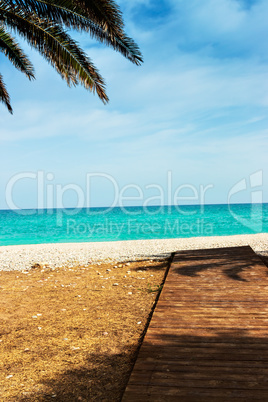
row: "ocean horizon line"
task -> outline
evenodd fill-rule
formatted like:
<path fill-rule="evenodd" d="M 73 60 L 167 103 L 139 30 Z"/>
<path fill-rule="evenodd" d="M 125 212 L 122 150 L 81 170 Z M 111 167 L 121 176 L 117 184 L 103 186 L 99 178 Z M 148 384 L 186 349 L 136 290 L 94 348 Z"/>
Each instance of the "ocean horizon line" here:
<path fill-rule="evenodd" d="M 96 206 L 74 207 L 52 207 L 40 208 L 36 207 L 9 209 L 11 208 L 0 208 L 0 212 L 3 211 L 9 211 L 14 212 L 19 211 L 42 210 L 46 211 L 47 210 L 72 210 L 79 209 L 77 210 L 92 209 L 112 209 L 143 208 L 153 208 L 176 207 L 184 207 L 204 206 L 202 207 L 209 206 L 215 206 L 238 205 L 268 205 L 268 201 L 266 202 L 243 202 L 221 203 L 213 203 L 191 204 L 174 204 L 152 205 L 148 205 L 144 206 L 142 205 L 138 205 L 118 206 L 120 205 L 112 206 Z"/>

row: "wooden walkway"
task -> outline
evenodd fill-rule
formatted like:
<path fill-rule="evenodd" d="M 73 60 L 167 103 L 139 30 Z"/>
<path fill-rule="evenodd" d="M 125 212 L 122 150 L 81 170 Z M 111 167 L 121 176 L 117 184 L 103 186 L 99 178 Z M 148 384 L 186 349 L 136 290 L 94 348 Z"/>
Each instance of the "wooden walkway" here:
<path fill-rule="evenodd" d="M 249 246 L 218 249 L 186 251 L 176 253 L 172 263 L 161 294 L 123 397 L 122 402 L 154 401 L 177 402 L 220 402 L 237 401 L 241 402 L 268 401 L 268 269 Z"/>

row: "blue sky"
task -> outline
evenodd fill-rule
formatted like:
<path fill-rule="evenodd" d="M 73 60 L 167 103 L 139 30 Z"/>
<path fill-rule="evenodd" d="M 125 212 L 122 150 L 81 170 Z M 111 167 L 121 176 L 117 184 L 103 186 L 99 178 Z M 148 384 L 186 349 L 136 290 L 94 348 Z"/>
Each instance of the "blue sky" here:
<path fill-rule="evenodd" d="M 227 203 L 231 189 L 244 178 L 248 187 L 251 174 L 261 171 L 263 175 L 259 190 L 263 192 L 263 201 L 268 202 L 268 165 L 267 161 L 268 139 L 268 2 L 264 0 L 158 0 L 119 0 L 123 12 L 127 34 L 133 37 L 140 47 L 144 57 L 144 65 L 137 67 L 109 48 L 99 44 L 86 35 L 74 34 L 105 78 L 110 103 L 105 106 L 97 97 L 80 87 L 70 89 L 51 67 L 35 52 L 24 46 L 35 67 L 37 80 L 30 82 L 1 55 L 1 70 L 11 96 L 14 115 L 10 115 L 4 107 L 0 106 L 0 150 L 1 164 L 0 183 L 1 189 L 0 208 L 7 208 L 5 188 L 15 174 L 44 172 L 44 193 L 50 190 L 53 194 L 53 206 L 60 206 L 56 199 L 56 186 L 76 185 L 86 194 L 86 174 L 101 173 L 113 178 L 119 189 L 130 186 L 124 194 L 134 197 L 140 188 L 143 194 L 140 200 L 128 200 L 130 204 L 140 203 L 157 194 L 157 185 L 164 190 L 164 203 L 168 203 L 168 176 L 172 181 L 172 192 L 181 186 L 186 186 L 180 194 L 187 197 L 193 195 L 193 187 L 198 193 L 201 186 L 211 186 L 206 195 L 205 203 Z M 25 178 L 17 181 L 11 190 L 14 203 L 21 208 L 37 207 L 37 184 L 35 179 Z M 115 187 L 110 179 L 96 175 L 90 186 L 90 206 L 109 206 L 114 198 Z M 73 190 L 65 190 L 62 204 L 67 207 L 77 205 L 77 193 Z M 251 202 L 251 192 L 249 187 L 233 195 L 232 202 Z"/>

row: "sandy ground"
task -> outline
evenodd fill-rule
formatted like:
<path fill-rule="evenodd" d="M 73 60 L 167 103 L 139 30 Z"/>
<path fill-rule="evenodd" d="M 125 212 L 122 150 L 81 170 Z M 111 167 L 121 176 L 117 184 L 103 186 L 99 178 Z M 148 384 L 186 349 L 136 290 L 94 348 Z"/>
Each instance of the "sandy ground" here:
<path fill-rule="evenodd" d="M 60 267 L 64 265 L 83 264 L 100 263 L 113 261 L 115 262 L 132 261 L 168 257 L 171 253 L 179 250 L 192 249 L 224 247 L 250 245 L 255 252 L 260 255 L 268 256 L 268 233 L 261 234 L 207 237 L 201 237 L 170 239 L 105 242 L 75 243 L 40 244 L 36 245 L 27 245 L 5 246 L 0 246 L 0 270 L 4 271 L 19 270 L 21 271 L 30 269 L 37 264 L 53 268 Z"/>
<path fill-rule="evenodd" d="M 145 328 L 169 263 L 167 260 L 147 260 L 115 265 L 110 263 L 96 265 L 65 267 L 53 269 L 36 268 L 28 271 L 0 271 L 0 402 L 42 402 L 47 401 L 68 402 L 119 402 L 126 386 Z"/>

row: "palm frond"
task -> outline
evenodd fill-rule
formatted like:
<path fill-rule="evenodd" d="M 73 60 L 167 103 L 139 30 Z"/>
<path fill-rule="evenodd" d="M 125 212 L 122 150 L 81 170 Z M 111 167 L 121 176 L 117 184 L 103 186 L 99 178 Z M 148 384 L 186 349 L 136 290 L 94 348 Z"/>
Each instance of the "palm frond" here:
<path fill-rule="evenodd" d="M 88 17 L 99 26 L 101 27 L 103 31 L 107 36 L 99 39 L 112 46 L 119 51 L 132 62 L 138 65 L 142 63 L 143 61 L 142 55 L 137 44 L 130 38 L 125 35 L 124 30 L 124 24 L 121 11 L 117 4 L 112 0 L 77 0 L 77 2 L 80 7 L 88 12 Z M 109 41 L 106 39 L 109 38 Z"/>
<path fill-rule="evenodd" d="M 31 63 L 27 57 L 21 49 L 18 44 L 13 37 L 0 26 L 0 50 L 5 54 L 15 67 L 24 73 L 30 79 L 34 78 L 34 71 L 33 67 Z"/>
<path fill-rule="evenodd" d="M 29 14 L 36 15 L 38 18 L 47 20 L 51 22 L 55 22 L 61 25 L 63 24 L 67 27 L 79 30 L 89 30 L 92 23 L 87 17 L 85 11 L 81 9 L 77 6 L 76 2 L 72 0 L 26 0 L 1 0 L 2 4 L 7 7 L 22 10 L 25 14 Z"/>
<path fill-rule="evenodd" d="M 13 113 L 13 111 L 10 102 L 10 98 L 5 86 L 2 75 L 0 73 L 0 101 L 2 101 L 6 106 L 11 114 Z"/>
<path fill-rule="evenodd" d="M 115 34 L 117 35 L 123 32 L 124 25 L 121 11 L 117 4 L 112 0 L 74 0 L 79 6 L 81 8 L 86 10 L 90 19 L 103 28 L 103 30 L 109 32 L 109 34 Z"/>
<path fill-rule="evenodd" d="M 91 61 L 77 44 L 60 26 L 44 20 L 43 21 L 34 16 L 26 14 L 18 7 L 5 7 L 0 3 L 0 8 L 5 9 L 5 15 L 3 19 L 3 13 L 0 13 L 0 20 L 25 38 L 31 46 L 38 50 L 57 70 L 63 79 L 65 79 L 69 85 L 75 85 L 79 82 L 87 89 L 97 93 L 100 98 L 104 103 L 109 101 L 104 89 L 105 85 L 103 80 L 98 71 Z"/>
<path fill-rule="evenodd" d="M 103 79 L 90 59 L 63 27 L 89 32 L 93 38 L 113 48 L 134 63 L 138 65 L 142 63 L 142 55 L 137 44 L 125 34 L 122 14 L 117 4 L 112 0 L 0 0 L 0 49 L 18 69 L 25 73 L 30 79 L 34 77 L 33 66 L 18 44 L 6 29 L 10 29 L 20 35 L 49 62 L 69 85 L 82 84 L 85 88 L 97 93 L 100 98 L 104 103 L 108 102 L 108 98 L 105 92 L 105 85 Z M 0 79 L 0 100 L 5 103 L 11 113 L 12 111 L 9 97 L 1 75 Z"/>
<path fill-rule="evenodd" d="M 16 6 L 22 10 L 27 14 L 35 14 L 42 19 L 46 19 L 61 25 L 64 24 L 66 27 L 90 32 L 91 36 L 103 43 L 113 48 L 136 65 L 140 65 L 143 61 L 142 55 L 137 44 L 130 38 L 126 36 L 123 30 L 123 22 L 121 12 L 114 2 L 105 0 L 99 1 L 89 0 L 81 0 L 79 1 L 69 0 L 2 0 L 2 4 L 12 7 Z"/>

